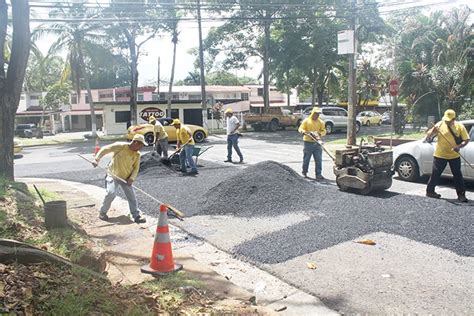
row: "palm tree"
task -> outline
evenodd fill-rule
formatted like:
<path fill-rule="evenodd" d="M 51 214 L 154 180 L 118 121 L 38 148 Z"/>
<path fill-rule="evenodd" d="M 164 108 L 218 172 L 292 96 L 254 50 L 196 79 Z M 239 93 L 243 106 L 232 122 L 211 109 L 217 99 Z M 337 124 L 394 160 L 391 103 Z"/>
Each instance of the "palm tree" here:
<path fill-rule="evenodd" d="M 63 73 L 64 76 L 70 75 L 73 87 L 79 97 L 81 95 L 81 79 L 87 90 L 91 114 L 92 138 L 97 138 L 97 128 L 95 110 L 92 92 L 91 92 L 89 75 L 85 63 L 85 56 L 86 46 L 92 46 L 99 45 L 104 36 L 100 33 L 101 25 L 96 23 L 92 23 L 92 18 L 97 17 L 97 11 L 93 11 L 80 4 L 78 5 L 73 5 L 66 9 L 62 8 L 55 10 L 49 14 L 64 17 L 74 17 L 83 20 L 88 19 L 88 21 L 69 24 L 63 24 L 41 25 L 33 32 L 33 40 L 36 40 L 47 34 L 56 36 L 57 38 L 48 51 L 48 56 L 55 55 L 64 50 L 68 52 L 67 60 Z"/>

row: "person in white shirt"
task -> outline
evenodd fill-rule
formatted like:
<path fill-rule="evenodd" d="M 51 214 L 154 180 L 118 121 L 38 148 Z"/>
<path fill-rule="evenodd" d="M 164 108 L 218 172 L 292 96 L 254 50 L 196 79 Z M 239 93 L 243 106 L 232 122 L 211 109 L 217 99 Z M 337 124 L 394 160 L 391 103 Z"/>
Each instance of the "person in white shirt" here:
<path fill-rule="evenodd" d="M 236 133 L 240 126 L 239 120 L 233 115 L 233 111 L 230 107 L 224 111 L 226 117 L 227 127 L 227 160 L 224 162 L 232 162 L 232 148 L 234 148 L 236 152 L 240 159 L 238 163 L 243 163 L 243 156 L 238 145 L 238 139 L 240 134 Z"/>

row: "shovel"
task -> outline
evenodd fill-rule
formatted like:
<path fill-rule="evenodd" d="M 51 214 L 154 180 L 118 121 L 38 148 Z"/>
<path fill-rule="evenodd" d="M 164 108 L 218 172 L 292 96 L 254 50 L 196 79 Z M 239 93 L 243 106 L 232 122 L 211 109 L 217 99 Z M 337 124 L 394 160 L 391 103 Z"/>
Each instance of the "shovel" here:
<path fill-rule="evenodd" d="M 318 143 L 328 156 L 334 161 L 336 160 L 332 153 L 328 150 L 325 147 L 320 139 L 318 139 L 311 134 L 309 133 L 303 133 L 313 139 L 314 141 Z"/>
<path fill-rule="evenodd" d="M 184 147 L 186 145 L 191 141 L 189 139 L 187 142 L 183 144 L 183 145 L 167 158 L 162 158 L 161 161 L 164 165 L 169 166 L 171 166 L 171 159 L 181 152 L 181 151 Z"/>

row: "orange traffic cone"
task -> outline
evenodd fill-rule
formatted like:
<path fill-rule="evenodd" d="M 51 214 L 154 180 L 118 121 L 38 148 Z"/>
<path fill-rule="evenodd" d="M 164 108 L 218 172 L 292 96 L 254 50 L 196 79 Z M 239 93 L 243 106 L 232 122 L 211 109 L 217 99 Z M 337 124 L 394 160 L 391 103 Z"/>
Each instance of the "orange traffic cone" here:
<path fill-rule="evenodd" d="M 94 152 L 94 156 L 97 154 L 100 149 L 98 138 L 96 138 Z"/>
<path fill-rule="evenodd" d="M 162 275 L 181 270 L 183 266 L 174 262 L 169 234 L 167 209 L 166 205 L 161 204 L 160 207 L 160 213 L 151 257 L 150 264 L 141 267 L 141 272 L 156 275 Z"/>

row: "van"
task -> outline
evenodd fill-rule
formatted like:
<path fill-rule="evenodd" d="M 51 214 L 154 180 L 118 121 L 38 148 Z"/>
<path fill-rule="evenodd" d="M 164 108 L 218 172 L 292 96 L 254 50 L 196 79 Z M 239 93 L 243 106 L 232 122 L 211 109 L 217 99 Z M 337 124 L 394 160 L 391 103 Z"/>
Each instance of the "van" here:
<path fill-rule="evenodd" d="M 339 130 L 347 130 L 348 122 L 348 113 L 344 108 L 332 106 L 321 107 L 322 114 L 321 112 L 320 118 L 325 122 L 325 126 L 327 134 L 333 133 Z M 313 108 L 309 107 L 304 110 L 302 115 L 303 119 L 308 117 L 311 112 Z M 356 118 L 356 133 L 358 133 L 360 129 L 361 125 L 361 121 Z"/>

